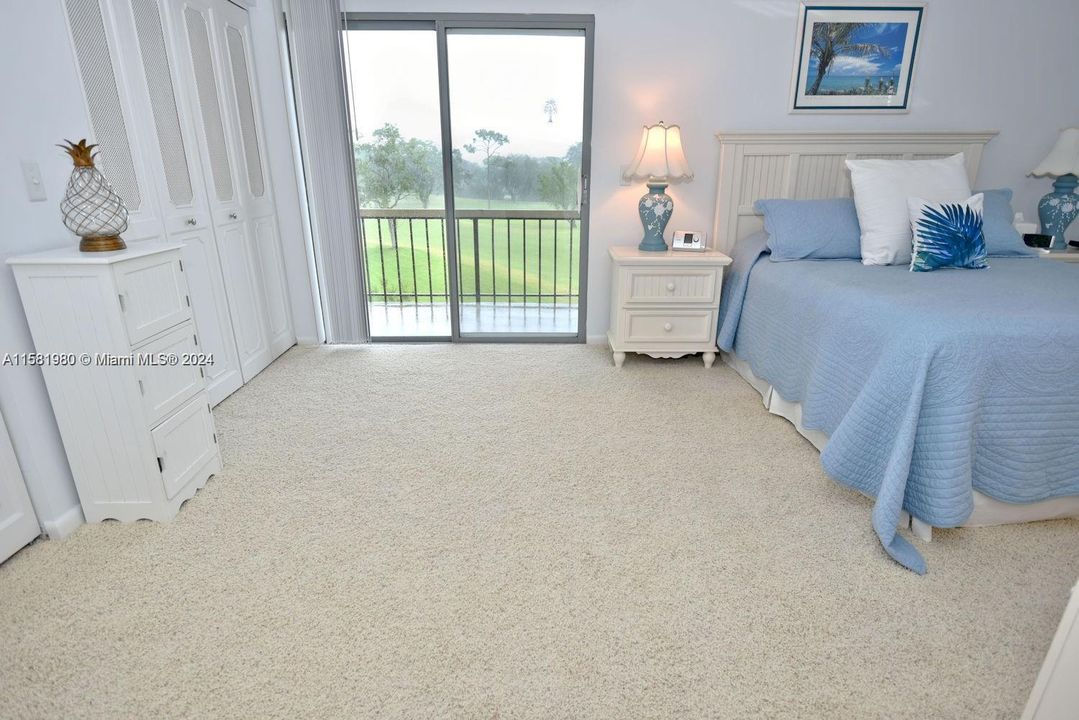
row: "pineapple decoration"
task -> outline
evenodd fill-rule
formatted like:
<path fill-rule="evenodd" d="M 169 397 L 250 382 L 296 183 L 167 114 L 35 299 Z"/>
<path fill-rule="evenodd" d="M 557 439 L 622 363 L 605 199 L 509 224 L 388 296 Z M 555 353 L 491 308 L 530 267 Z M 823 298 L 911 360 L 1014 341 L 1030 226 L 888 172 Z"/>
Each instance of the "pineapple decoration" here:
<path fill-rule="evenodd" d="M 73 160 L 74 166 L 61 206 L 65 226 L 81 238 L 79 249 L 84 252 L 99 252 L 125 249 L 126 245 L 119 235 L 128 228 L 128 211 L 123 201 L 95 165 L 95 144 L 89 144 L 83 139 L 76 143 L 66 140 L 64 145 L 60 145 Z"/>

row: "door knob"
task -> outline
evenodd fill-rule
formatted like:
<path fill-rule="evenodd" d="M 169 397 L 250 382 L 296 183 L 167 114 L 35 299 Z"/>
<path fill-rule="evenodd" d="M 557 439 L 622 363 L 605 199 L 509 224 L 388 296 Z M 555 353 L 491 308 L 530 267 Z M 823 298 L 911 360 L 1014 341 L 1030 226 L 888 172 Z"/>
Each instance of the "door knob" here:
<path fill-rule="evenodd" d="M 186 224 L 190 226 L 196 226 L 198 221 L 194 218 L 190 218 L 186 220 Z"/>
<path fill-rule="evenodd" d="M 228 215 L 228 219 L 234 220 L 238 219 L 238 215 L 234 212 L 230 212 Z"/>

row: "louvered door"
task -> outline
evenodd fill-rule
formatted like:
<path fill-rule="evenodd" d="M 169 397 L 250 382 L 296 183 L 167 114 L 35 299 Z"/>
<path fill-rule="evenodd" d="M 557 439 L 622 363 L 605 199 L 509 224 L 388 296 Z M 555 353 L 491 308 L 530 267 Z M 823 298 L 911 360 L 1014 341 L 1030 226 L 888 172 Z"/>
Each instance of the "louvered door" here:
<path fill-rule="evenodd" d="M 253 251 L 246 220 L 245 196 L 239 183 L 245 174 L 240 156 L 234 149 L 235 142 L 227 112 L 224 66 L 215 34 L 217 4 L 206 0 L 181 0 L 171 3 L 173 26 L 183 72 L 187 79 L 185 97 L 194 114 L 201 162 L 204 169 L 213 225 L 242 377 L 245 382 L 262 370 L 273 359 L 268 339 L 258 257 Z"/>
<path fill-rule="evenodd" d="M 226 89 L 226 110 L 234 140 L 235 156 L 242 169 L 237 173 L 238 189 L 245 212 L 248 236 L 255 253 L 263 295 L 265 327 L 272 356 L 277 357 L 294 343 L 278 227 L 270 180 L 256 80 L 253 72 L 248 12 L 224 0 L 214 0 L 215 35 L 224 72 L 223 84 Z"/>

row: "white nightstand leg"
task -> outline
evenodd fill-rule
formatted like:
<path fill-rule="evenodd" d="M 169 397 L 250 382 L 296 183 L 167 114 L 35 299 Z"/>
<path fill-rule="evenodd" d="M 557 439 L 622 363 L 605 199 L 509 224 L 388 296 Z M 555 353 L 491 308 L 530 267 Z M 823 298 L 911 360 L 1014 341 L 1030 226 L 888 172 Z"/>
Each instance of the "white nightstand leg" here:
<path fill-rule="evenodd" d="M 712 367 L 716 357 L 716 353 L 712 352 L 704 352 L 703 355 L 703 363 L 706 368 L 710 368 Z"/>
<path fill-rule="evenodd" d="M 613 359 L 616 367 L 620 369 L 623 365 L 626 355 L 624 352 L 613 351 Z"/>

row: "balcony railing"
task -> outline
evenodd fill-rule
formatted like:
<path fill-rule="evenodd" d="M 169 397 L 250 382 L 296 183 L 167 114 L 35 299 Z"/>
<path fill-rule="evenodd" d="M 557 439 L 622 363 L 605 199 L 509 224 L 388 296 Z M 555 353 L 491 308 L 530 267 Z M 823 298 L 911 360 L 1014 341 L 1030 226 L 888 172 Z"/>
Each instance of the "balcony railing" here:
<path fill-rule="evenodd" d="M 461 303 L 575 307 L 579 298 L 580 218 L 578 212 L 543 210 L 461 210 L 456 211 L 458 259 L 458 286 Z M 363 209 L 361 213 L 369 303 L 430 304 L 448 303 L 450 294 L 444 210 L 395 209 Z"/>

